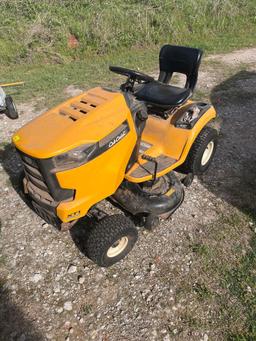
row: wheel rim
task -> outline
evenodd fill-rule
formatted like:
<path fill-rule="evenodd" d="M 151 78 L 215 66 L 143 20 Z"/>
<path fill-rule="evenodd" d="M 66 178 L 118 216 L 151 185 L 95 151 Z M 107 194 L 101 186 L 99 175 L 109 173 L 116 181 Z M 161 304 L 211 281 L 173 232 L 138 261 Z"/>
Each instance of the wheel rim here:
<path fill-rule="evenodd" d="M 210 141 L 207 146 L 203 154 L 201 161 L 201 165 L 204 166 L 208 163 L 213 153 L 214 147 L 214 141 Z"/>
<path fill-rule="evenodd" d="M 128 243 L 128 237 L 126 236 L 124 236 L 112 244 L 112 246 L 108 249 L 107 254 L 107 256 L 111 258 L 114 257 L 115 257 L 124 251 Z"/>

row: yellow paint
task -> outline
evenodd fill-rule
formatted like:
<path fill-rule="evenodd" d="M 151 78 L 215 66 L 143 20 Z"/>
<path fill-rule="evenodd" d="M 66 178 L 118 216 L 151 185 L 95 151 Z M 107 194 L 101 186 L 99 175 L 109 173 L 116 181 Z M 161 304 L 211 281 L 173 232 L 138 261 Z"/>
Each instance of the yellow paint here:
<path fill-rule="evenodd" d="M 19 86 L 24 85 L 24 82 L 22 81 L 20 82 L 6 83 L 4 83 L 0 84 L 0 87 L 6 87 Z"/>
<path fill-rule="evenodd" d="M 72 149 L 83 144 L 99 142 L 102 139 L 107 136 L 126 120 L 128 122 L 130 130 L 127 135 L 112 147 L 91 161 L 79 167 L 68 170 L 56 172 L 56 175 L 60 185 L 63 188 L 75 190 L 75 196 L 74 200 L 61 202 L 57 208 L 57 214 L 62 221 L 67 222 L 78 218 L 77 216 L 73 217 L 72 213 L 80 211 L 80 217 L 84 216 L 93 205 L 114 193 L 124 179 L 125 170 L 137 140 L 137 136 L 134 125 L 131 113 L 122 94 L 118 92 L 114 93 L 106 91 L 100 88 L 96 88 L 69 100 L 35 119 L 17 131 L 22 140 L 17 141 L 13 140 L 17 148 L 27 154 L 37 158 L 49 158 Z M 71 107 L 74 103 L 83 106 L 81 100 L 86 103 L 83 108 L 88 112 L 85 114 Z"/>
<path fill-rule="evenodd" d="M 16 132 L 22 138 L 22 143 L 16 143 L 18 149 L 34 157 L 41 158 L 48 158 L 65 152 L 83 144 L 97 142 L 108 135 L 129 117 L 133 129 L 132 118 L 129 109 L 122 94 L 109 92 L 99 88 L 95 88 L 74 98 L 72 98 L 31 121 Z M 87 113 L 83 113 L 73 107 L 78 101 Z M 90 103 L 89 108 L 87 104 L 80 103 L 82 101 Z"/>
<path fill-rule="evenodd" d="M 192 129 L 188 129 L 176 128 L 174 124 L 179 114 L 179 110 L 166 120 L 153 116 L 149 116 L 144 130 L 142 136 L 142 140 L 153 145 L 144 153 L 153 157 L 156 157 L 162 154 L 166 155 L 176 160 L 176 162 L 169 167 L 157 173 L 157 177 L 163 176 L 180 165 L 184 162 L 194 141 L 200 132 L 207 123 L 216 117 L 216 110 L 211 106 L 198 121 Z M 125 176 L 126 179 L 131 182 L 138 183 L 151 180 L 153 175 L 148 174 L 147 176 L 140 178 L 133 177 L 131 174 L 139 165 L 148 162 L 140 158 L 137 163 L 134 164 Z"/>
<path fill-rule="evenodd" d="M 125 178 L 132 182 L 141 182 L 151 180 L 151 175 L 138 179 L 131 176 L 132 171 L 137 167 L 137 163 L 125 174 L 127 165 L 137 140 L 137 136 L 132 115 L 121 92 L 110 92 L 100 88 L 94 88 L 74 98 L 70 99 L 36 118 L 17 131 L 13 138 L 14 145 L 24 153 L 39 159 L 50 158 L 60 154 L 84 144 L 95 143 L 101 140 L 110 134 L 120 125 L 127 120 L 130 130 L 128 134 L 111 148 L 87 163 L 79 167 L 63 171 L 56 170 L 56 176 L 59 183 L 62 188 L 75 190 L 74 200 L 61 202 L 57 208 L 57 215 L 64 223 L 85 215 L 92 206 L 115 192 Z M 155 157 L 164 154 L 175 159 L 176 163 L 157 174 L 158 177 L 164 175 L 184 162 L 195 139 L 206 124 L 217 115 L 212 106 L 199 120 L 191 130 L 176 128 L 173 123 L 179 114 L 179 110 L 166 120 L 153 116 L 149 116 L 141 139 L 153 145 L 145 154 Z M 139 158 L 140 163 L 147 162 Z M 174 193 L 168 191 L 166 195 Z"/>
<path fill-rule="evenodd" d="M 12 139 L 14 143 L 15 142 L 18 142 L 20 140 L 20 136 L 18 135 L 14 135 Z"/>
<path fill-rule="evenodd" d="M 175 191 L 176 190 L 172 187 L 164 194 L 167 196 L 171 196 Z"/>

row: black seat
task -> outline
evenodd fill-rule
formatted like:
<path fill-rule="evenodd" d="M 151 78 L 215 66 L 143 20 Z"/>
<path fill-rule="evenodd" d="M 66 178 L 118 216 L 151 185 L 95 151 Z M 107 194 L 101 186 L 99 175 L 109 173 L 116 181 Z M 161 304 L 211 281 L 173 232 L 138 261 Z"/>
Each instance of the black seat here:
<path fill-rule="evenodd" d="M 190 89 L 182 88 L 177 87 L 162 83 L 155 81 L 146 84 L 141 87 L 136 93 L 137 98 L 146 102 L 152 104 L 162 107 L 167 107 L 179 105 L 186 101 L 190 97 L 192 93 Z"/>
<path fill-rule="evenodd" d="M 196 84 L 198 75 L 198 71 L 202 55 L 202 50 L 196 48 L 168 45 L 164 45 L 160 51 L 159 59 L 160 73 L 157 81 L 147 83 L 139 87 L 135 92 L 135 96 L 140 100 L 142 100 L 150 104 L 166 108 L 180 105 L 186 101 L 192 94 Z M 183 89 L 175 86 L 169 85 L 174 72 L 185 74 L 186 78 L 186 82 Z"/>

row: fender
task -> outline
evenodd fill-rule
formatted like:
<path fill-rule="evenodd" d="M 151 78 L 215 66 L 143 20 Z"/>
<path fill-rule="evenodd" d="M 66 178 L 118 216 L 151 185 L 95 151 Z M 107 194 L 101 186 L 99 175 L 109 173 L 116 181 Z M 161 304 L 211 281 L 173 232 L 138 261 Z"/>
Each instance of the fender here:
<path fill-rule="evenodd" d="M 192 128 L 185 145 L 180 158 L 176 164 L 175 162 L 175 168 L 180 165 L 184 163 L 187 156 L 195 140 L 203 128 L 211 122 L 215 120 L 217 118 L 217 114 L 213 106 L 209 106 L 207 110 L 199 117 Z"/>

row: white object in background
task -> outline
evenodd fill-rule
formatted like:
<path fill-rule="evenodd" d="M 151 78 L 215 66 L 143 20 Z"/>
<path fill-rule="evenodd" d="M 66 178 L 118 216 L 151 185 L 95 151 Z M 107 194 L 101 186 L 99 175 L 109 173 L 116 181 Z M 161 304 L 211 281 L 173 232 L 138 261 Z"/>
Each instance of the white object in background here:
<path fill-rule="evenodd" d="M 1 86 L 0 89 L 0 109 L 3 108 L 7 107 L 6 106 L 5 100 L 6 96 L 6 95 L 3 89 L 2 88 Z"/>

